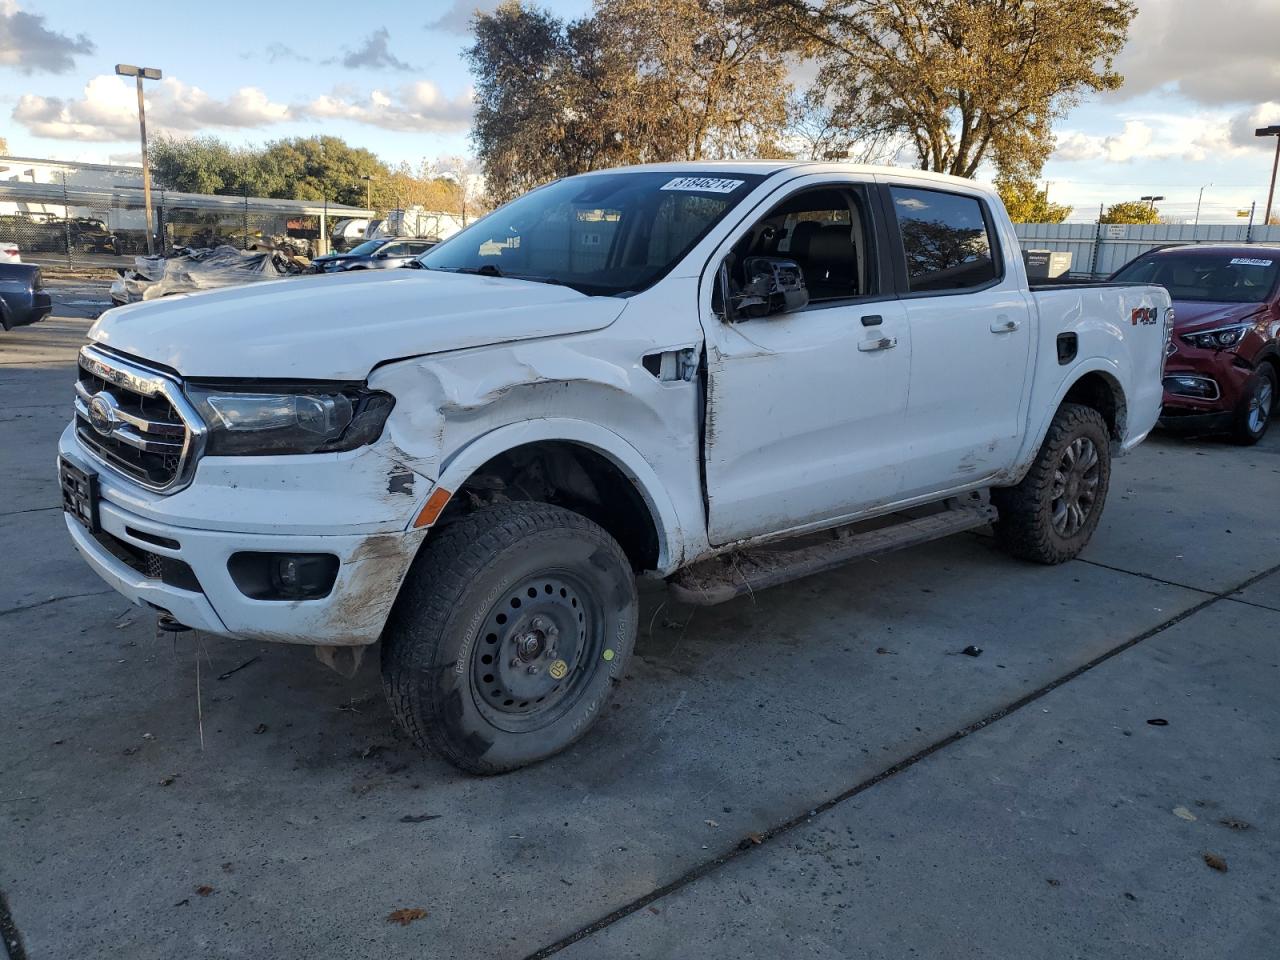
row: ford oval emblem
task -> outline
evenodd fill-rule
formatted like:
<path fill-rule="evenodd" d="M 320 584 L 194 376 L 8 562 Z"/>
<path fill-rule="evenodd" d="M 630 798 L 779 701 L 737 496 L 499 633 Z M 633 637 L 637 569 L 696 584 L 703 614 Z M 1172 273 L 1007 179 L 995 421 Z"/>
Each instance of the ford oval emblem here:
<path fill-rule="evenodd" d="M 103 391 L 96 394 L 90 399 L 87 409 L 88 420 L 95 432 L 104 437 L 110 436 L 114 431 L 118 423 L 116 412 L 118 405 L 114 397 L 108 393 Z"/>

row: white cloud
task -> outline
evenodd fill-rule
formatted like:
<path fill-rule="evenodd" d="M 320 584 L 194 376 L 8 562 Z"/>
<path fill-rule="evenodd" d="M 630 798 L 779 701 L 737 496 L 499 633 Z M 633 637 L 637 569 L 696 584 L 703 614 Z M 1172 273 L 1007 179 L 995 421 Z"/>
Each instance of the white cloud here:
<path fill-rule="evenodd" d="M 1276 55 L 1276 39 L 1280 34 L 1280 4 L 1274 0 L 1230 0 L 1226 3 L 1204 0 L 1139 0 L 1139 11 L 1129 31 L 1129 41 L 1117 61 L 1117 68 L 1125 77 L 1125 85 L 1111 97 L 1125 99 L 1162 89 L 1173 90 L 1200 104 L 1212 106 L 1251 102 L 1280 88 L 1280 59 Z"/>
<path fill-rule="evenodd" d="M 491 13 L 498 7 L 500 0 L 453 0 L 453 2 L 444 14 L 425 24 L 426 29 L 458 34 L 470 33 L 472 20 L 477 13 Z"/>
<path fill-rule="evenodd" d="M 75 100 L 23 93 L 12 113 L 13 119 L 37 136 L 59 139 L 112 141 L 132 139 L 137 133 L 136 91 L 133 84 L 115 75 L 98 75 L 88 82 L 81 97 Z M 266 126 L 292 118 L 288 105 L 273 103 L 262 90 L 254 87 L 243 87 L 224 99 L 213 98 L 199 88 L 171 78 L 148 85 L 146 106 L 149 126 L 157 130 L 188 133 L 208 128 L 244 129 Z"/>
<path fill-rule="evenodd" d="M 74 37 L 48 29 L 44 24 L 45 16 L 23 12 L 13 0 L 0 0 L 0 66 L 7 66 L 29 75 L 37 72 L 64 73 L 74 69 L 76 55 L 94 53 L 95 45 L 86 35 L 80 34 Z"/>
<path fill-rule="evenodd" d="M 1260 149 L 1274 148 L 1270 141 L 1263 142 L 1252 135 L 1256 127 L 1280 122 L 1280 103 L 1266 103 L 1238 112 L 1224 110 L 1191 112 L 1180 114 L 1152 112 L 1121 117 L 1123 125 L 1119 132 L 1104 134 L 1087 133 L 1076 130 L 1065 130 L 1058 135 L 1053 159 L 1057 161 L 1103 161 L 1122 164 L 1134 161 L 1177 160 L 1192 162 L 1219 161 L 1232 157 L 1248 155 Z"/>
<path fill-rule="evenodd" d="M 442 131 L 463 129 L 469 124 L 473 108 L 471 90 L 455 98 L 446 98 L 430 81 L 420 81 L 399 88 L 391 93 L 376 89 L 364 97 L 337 90 L 328 95 L 323 95 L 295 109 L 300 114 L 321 119 L 345 119 L 396 131 Z"/>

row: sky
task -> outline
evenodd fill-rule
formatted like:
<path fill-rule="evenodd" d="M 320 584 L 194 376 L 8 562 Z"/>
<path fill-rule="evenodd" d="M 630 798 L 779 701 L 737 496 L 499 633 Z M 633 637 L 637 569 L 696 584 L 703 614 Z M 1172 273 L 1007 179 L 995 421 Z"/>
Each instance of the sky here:
<path fill-rule="evenodd" d="M 147 86 L 148 129 L 182 135 L 213 135 L 236 144 L 325 133 L 368 148 L 389 163 L 429 161 L 467 155 L 472 82 L 462 55 L 473 10 L 494 8 L 499 0 L 425 0 L 368 4 L 314 0 L 303 4 L 200 0 L 161 4 L 114 0 L 0 0 L 0 131 L 14 155 L 129 164 L 139 160 L 134 82 L 113 75 L 116 62 L 161 68 L 165 79 Z M 1280 0 L 1137 0 L 1139 12 L 1117 66 L 1127 79 L 1120 91 L 1089 97 L 1058 124 L 1056 150 L 1043 171 L 1053 201 L 1074 206 L 1073 220 L 1093 221 L 1100 203 L 1163 194 L 1162 213 L 1190 220 L 1204 186 L 1201 221 L 1236 222 L 1235 211 L 1265 201 L 1274 142 L 1253 137 L 1254 127 L 1280 123 L 1280 61 L 1273 49 L 1280 32 Z M 590 0 L 540 0 L 540 4 L 567 18 L 589 13 Z"/>

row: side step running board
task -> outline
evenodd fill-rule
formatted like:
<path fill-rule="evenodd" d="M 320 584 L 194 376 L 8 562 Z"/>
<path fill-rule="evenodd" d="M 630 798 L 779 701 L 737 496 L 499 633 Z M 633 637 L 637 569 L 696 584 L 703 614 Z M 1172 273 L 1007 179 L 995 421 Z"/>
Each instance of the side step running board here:
<path fill-rule="evenodd" d="M 751 549 L 710 558 L 679 571 L 667 582 L 675 598 L 687 604 L 706 606 L 722 603 L 739 596 L 832 569 L 849 561 L 883 554 L 986 525 L 996 518 L 996 509 L 988 504 L 974 504 L 970 502 L 934 514 L 863 532 L 856 532 L 858 524 L 827 531 L 832 539 L 788 549 Z"/>

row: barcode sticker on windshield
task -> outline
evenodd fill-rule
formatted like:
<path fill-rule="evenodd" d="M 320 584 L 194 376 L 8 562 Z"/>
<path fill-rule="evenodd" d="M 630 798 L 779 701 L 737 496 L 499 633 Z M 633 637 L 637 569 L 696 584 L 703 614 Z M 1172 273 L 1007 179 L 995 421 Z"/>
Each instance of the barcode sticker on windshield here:
<path fill-rule="evenodd" d="M 1264 267 L 1269 267 L 1273 265 L 1273 260 L 1267 259 L 1243 258 L 1234 258 L 1230 260 L 1230 265 L 1244 265 Z"/>
<path fill-rule="evenodd" d="M 660 190 L 671 190 L 722 193 L 731 193 L 743 184 L 744 180 L 698 177 L 678 177 L 671 180 L 663 186 Z"/>

